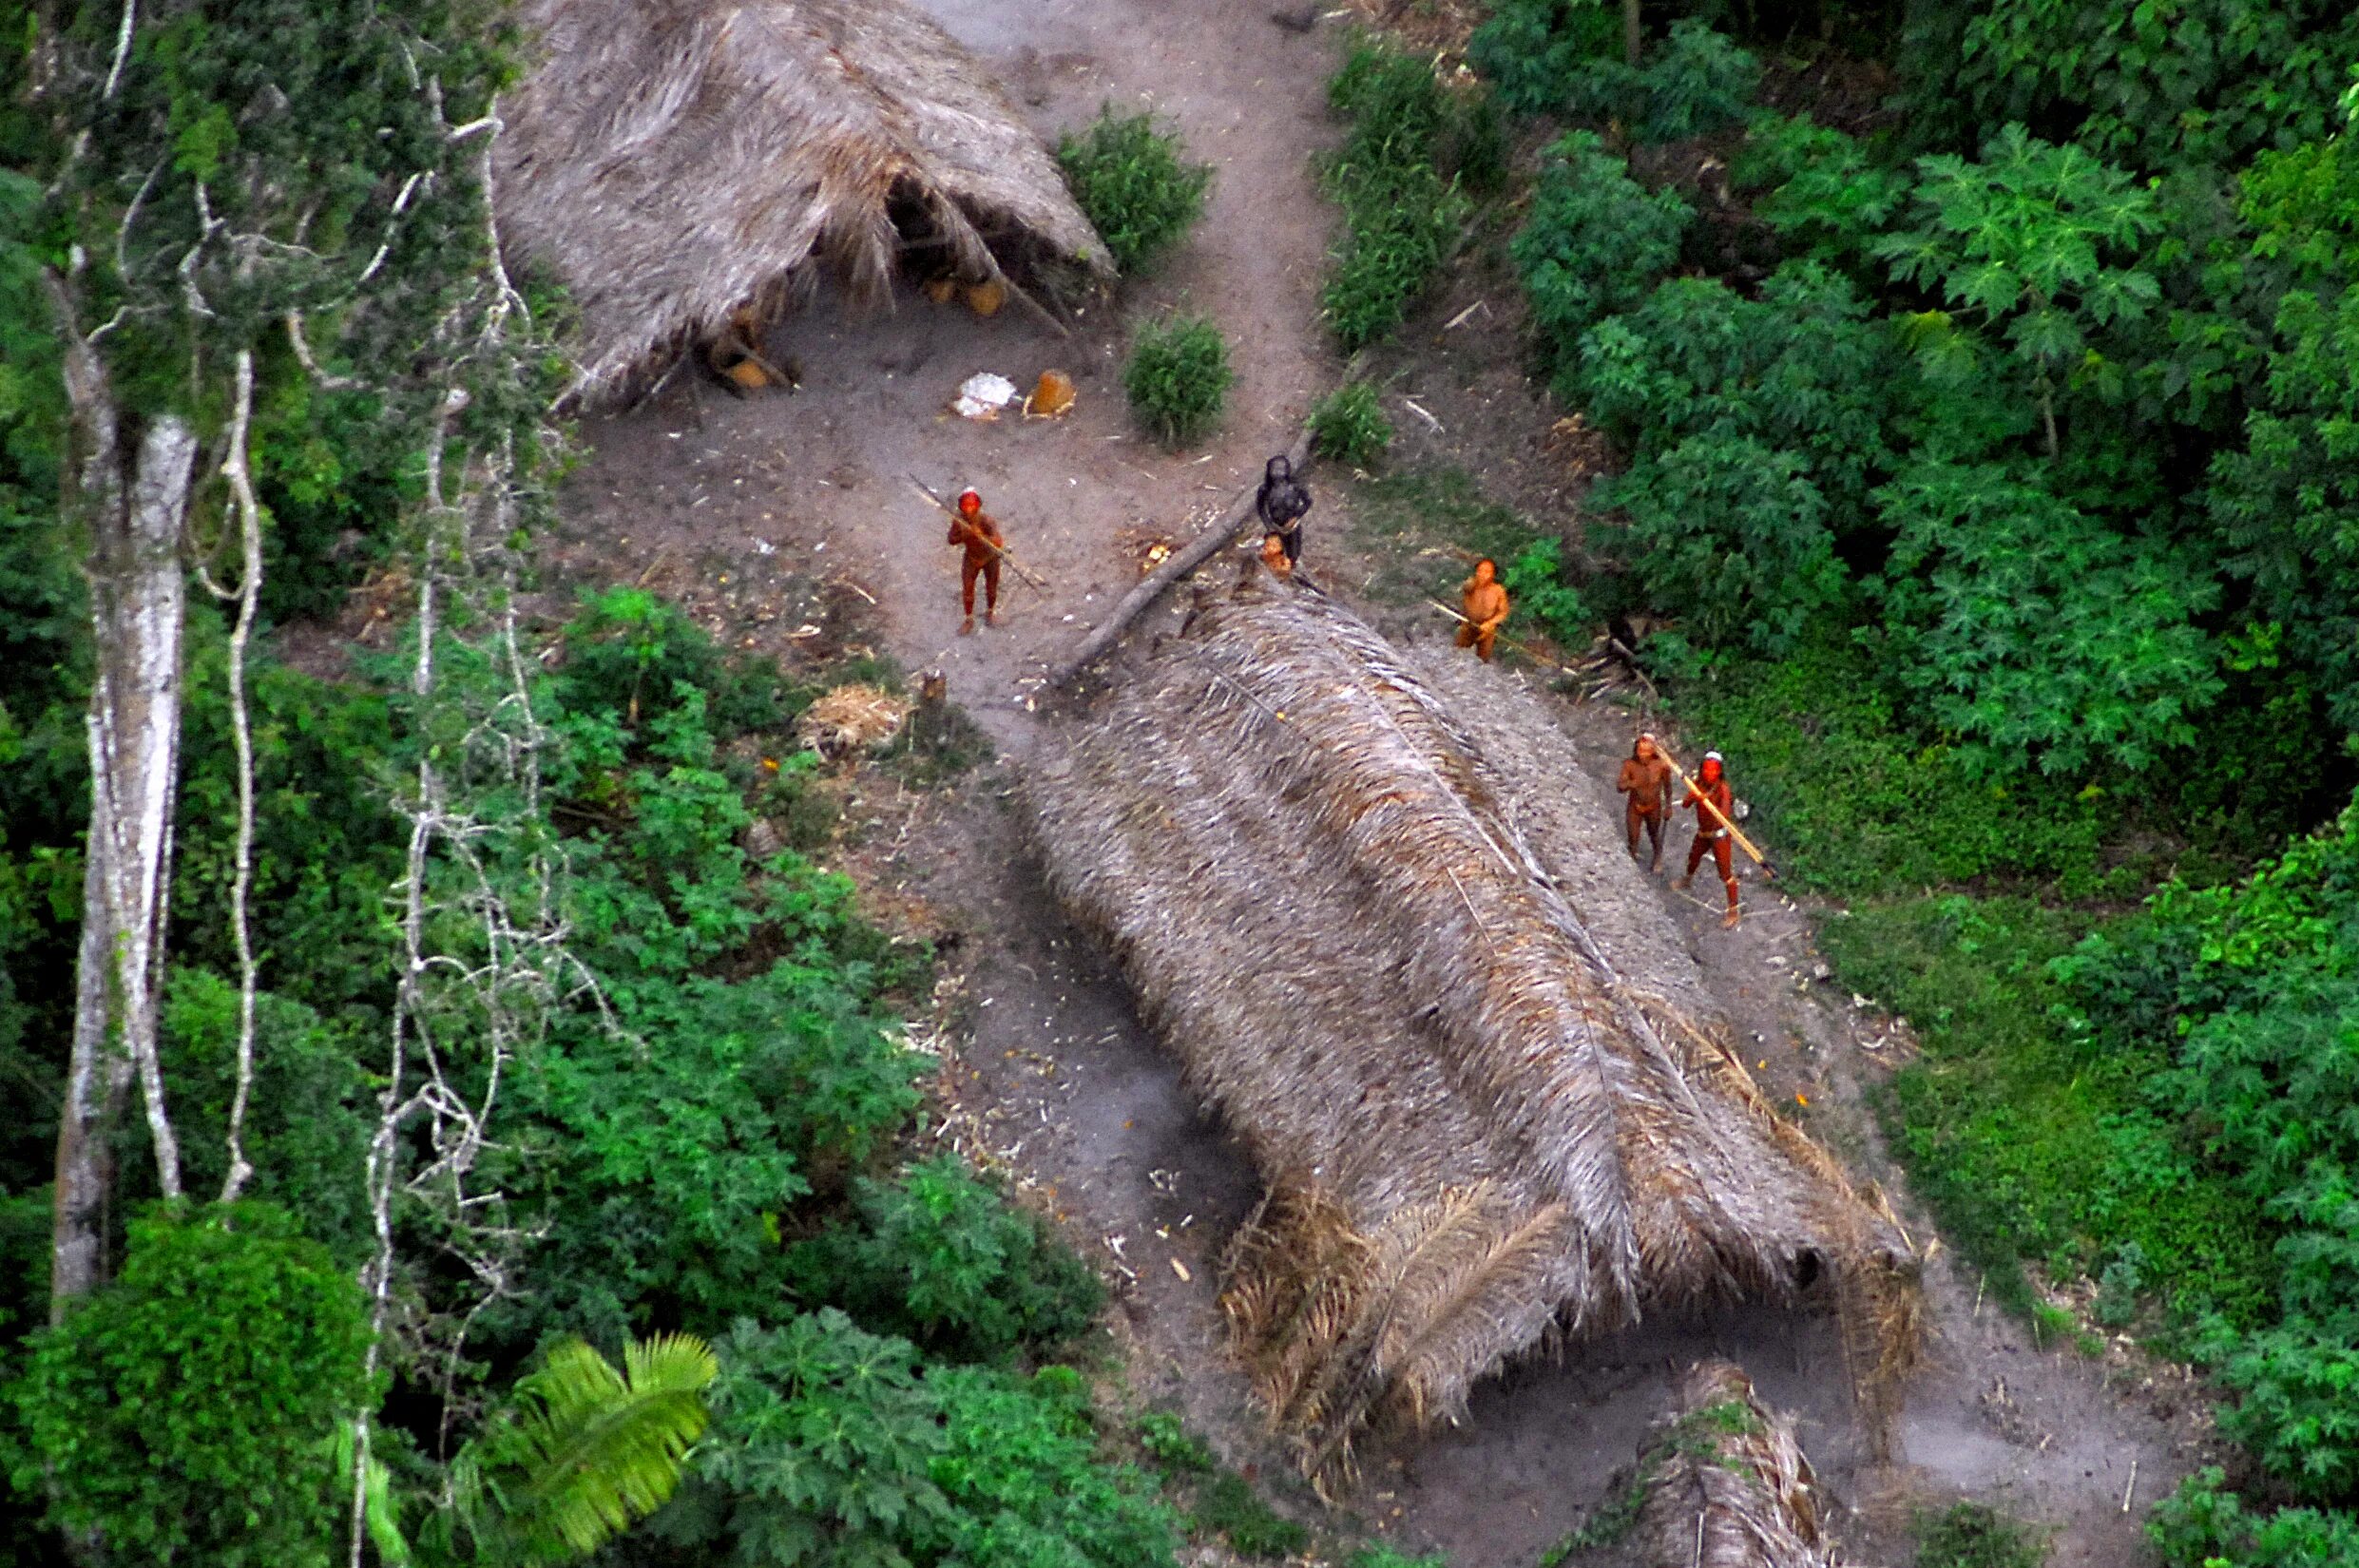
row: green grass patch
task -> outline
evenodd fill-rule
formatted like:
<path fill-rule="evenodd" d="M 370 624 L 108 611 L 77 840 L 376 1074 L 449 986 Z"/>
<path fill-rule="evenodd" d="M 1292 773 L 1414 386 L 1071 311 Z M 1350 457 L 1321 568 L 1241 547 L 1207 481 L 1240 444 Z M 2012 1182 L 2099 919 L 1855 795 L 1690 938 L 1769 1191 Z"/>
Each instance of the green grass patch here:
<path fill-rule="evenodd" d="M 1387 450 L 1393 433 L 1390 422 L 1384 412 L 1374 387 L 1364 381 L 1352 381 L 1334 390 L 1313 407 L 1309 422 L 1314 449 L 1322 457 L 1363 468 L 1372 466 Z"/>
<path fill-rule="evenodd" d="M 1388 604 L 1406 605 L 1435 599 L 1454 606 L 1459 589 L 1478 556 L 1491 557 L 1504 567 L 1544 536 L 1512 508 L 1486 498 L 1471 475 L 1456 467 L 1399 473 L 1355 483 L 1351 489 L 1354 542 L 1376 559 L 1376 572 L 1365 591 L 1370 598 Z"/>
<path fill-rule="evenodd" d="M 1136 1432 L 1143 1451 L 1167 1473 L 1208 1473 L 1215 1468 L 1215 1458 L 1207 1443 L 1187 1430 L 1179 1415 L 1156 1410 L 1140 1417 Z"/>
<path fill-rule="evenodd" d="M 1140 326 L 1123 374 L 1123 387 L 1140 426 L 1168 447 L 1177 449 L 1195 444 L 1219 422 L 1234 377 L 1224 342 L 1217 327 L 1206 317 L 1175 316 Z"/>
<path fill-rule="evenodd" d="M 1103 239 L 1118 271 L 1126 276 L 1139 272 L 1180 240 L 1200 214 L 1212 173 L 1210 165 L 1186 162 L 1178 131 L 1160 126 L 1150 112 L 1122 116 L 1109 104 L 1102 105 L 1100 117 L 1080 134 L 1066 133 L 1058 143 L 1056 158 L 1076 201 Z"/>
<path fill-rule="evenodd" d="M 1200 1538 L 1217 1537 L 1225 1540 L 1232 1550 L 1242 1557 L 1280 1558 L 1301 1553 L 1311 1541 L 1309 1529 L 1274 1512 L 1242 1477 L 1223 1470 L 1199 1486 L 1191 1519 L 1193 1531 Z"/>
<path fill-rule="evenodd" d="M 1486 180 L 1504 173 L 1504 127 L 1492 126 L 1436 79 L 1429 63 L 1371 36 L 1356 41 L 1330 87 L 1330 105 L 1352 123 L 1343 145 L 1321 163 L 1321 188 L 1342 209 L 1346 233 L 1322 297 L 1323 312 L 1341 348 L 1352 353 L 1394 331 L 1455 251 L 1471 209 L 1456 180 L 1440 165 L 1451 153 L 1473 154 Z"/>
<path fill-rule="evenodd" d="M 1922 1517 L 1917 1523 L 1916 1568 L 2042 1568 L 2048 1558 L 2048 1544 L 2041 1531 L 1977 1502 L 1962 1502 L 1943 1511 Z"/>
<path fill-rule="evenodd" d="M 2146 1106 L 2145 1083 L 2162 1063 L 2145 1051 L 2092 1049 L 2069 1024 L 2068 1000 L 2047 966 L 2081 937 L 2087 921 L 2026 899 L 1951 894 L 1870 900 L 1823 923 L 1819 943 L 1841 983 L 1911 1020 L 1924 1047 L 1923 1057 L 1897 1074 L 1879 1099 L 1888 1138 L 1954 1248 L 1983 1273 L 1995 1302 L 2028 1315 L 2039 1304 L 2023 1269 L 2031 1260 L 2062 1279 L 2095 1274 L 2130 1244 L 2138 1248 L 2139 1284 L 2184 1325 L 2210 1311 L 2251 1323 L 2268 1309 L 2274 1275 L 2257 1211 Z"/>

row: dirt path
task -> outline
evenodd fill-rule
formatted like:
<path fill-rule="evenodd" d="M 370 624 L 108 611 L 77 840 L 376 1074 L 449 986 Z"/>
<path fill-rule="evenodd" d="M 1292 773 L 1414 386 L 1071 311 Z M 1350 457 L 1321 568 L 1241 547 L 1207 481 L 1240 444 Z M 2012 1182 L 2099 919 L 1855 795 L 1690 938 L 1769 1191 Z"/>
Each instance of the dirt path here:
<path fill-rule="evenodd" d="M 1138 540 L 1188 535 L 1281 447 L 1339 369 L 1316 324 L 1316 288 L 1333 214 L 1314 197 L 1308 157 L 1335 134 L 1322 104 L 1338 40 L 1274 26 L 1265 8 L 1204 0 L 920 0 L 988 60 L 1045 133 L 1084 124 L 1102 102 L 1155 104 L 1218 170 L 1205 223 L 1167 269 L 1058 339 L 1020 310 L 988 320 L 908 296 L 893 315 L 850 321 L 824 299 L 773 337 L 807 376 L 799 395 L 745 402 L 679 385 L 638 412 L 588 422 L 551 563 L 561 580 L 637 582 L 674 595 L 739 649 L 777 654 L 853 625 L 907 668 L 943 667 L 952 693 L 1019 769 L 1047 724 L 1023 702 L 1030 682 L 1135 581 Z M 2155 1417 L 2156 1402 L 2193 1405 L 2177 1387 L 2109 1390 L 2101 1367 L 2043 1353 L 1937 1261 L 1933 1361 L 1913 1390 L 1897 1469 L 1865 1467 L 1843 1397 L 1840 1354 L 1827 1324 L 1760 1311 L 1645 1328 L 1483 1387 L 1467 1425 L 1374 1467 L 1355 1503 L 1370 1522 L 1446 1552 L 1456 1568 L 1524 1568 L 1594 1505 L 1666 1398 L 1672 1367 L 1710 1351 L 1736 1356 L 1774 1404 L 1792 1408 L 1869 1558 L 1905 1559 L 1899 1530 L 1910 1504 L 1972 1493 L 2059 1526 L 2058 1563 L 2133 1561 L 2137 1517 L 2119 1511 L 2133 1459 L 2149 1499 L 2185 1468 L 2190 1420 Z M 850 853 L 865 884 L 956 939 L 957 1100 L 969 1141 L 1030 1189 L 1122 1282 L 1119 1321 L 1137 1398 L 1180 1408 L 1229 1457 L 1310 1513 L 1225 1363 L 1214 1288 L 1220 1246 L 1256 1196 L 1254 1176 L 1221 1131 L 1202 1119 L 1106 965 L 1057 914 L 1015 840 L 1003 770 Z M 1712 908 L 1665 889 L 1707 978 L 1780 1095 L 1806 1094 L 1821 1136 L 1881 1176 L 1858 1086 L 1894 1051 L 1881 1023 L 1814 985 L 1804 913 L 1750 885 L 1747 926 L 1723 934 Z M 1393 386 L 1437 416 L 1440 431 L 1400 413 L 1410 461 L 1458 461 L 1546 507 L 1562 485 L 1542 449 L 1550 413 L 1524 384 L 1504 309 L 1421 356 Z M 1128 322 L 1176 303 L 1211 314 L 1228 335 L 1239 378 L 1224 430 L 1203 450 L 1173 457 L 1131 432 L 1118 381 Z M 957 637 L 956 554 L 904 470 L 948 493 L 973 483 L 1049 592 L 1006 584 L 1001 628 Z M 1061 422 L 971 424 L 943 411 L 964 377 L 989 369 L 1024 385 L 1051 365 L 1077 376 L 1081 406 Z M 1628 738 L 1620 711 L 1562 706 L 1563 721 L 1591 771 L 1611 770 Z M 1346 587 L 1357 580 L 1332 485 L 1310 521 L 1313 559 Z M 1471 292 L 1430 313 L 1455 317 Z"/>

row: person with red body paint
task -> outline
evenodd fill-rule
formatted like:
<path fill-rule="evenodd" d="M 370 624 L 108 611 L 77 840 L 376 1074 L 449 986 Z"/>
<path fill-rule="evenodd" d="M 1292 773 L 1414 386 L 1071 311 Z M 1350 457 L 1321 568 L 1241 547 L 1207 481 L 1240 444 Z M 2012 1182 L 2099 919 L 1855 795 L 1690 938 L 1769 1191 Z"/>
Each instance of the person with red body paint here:
<path fill-rule="evenodd" d="M 1689 851 L 1685 872 L 1674 885 L 1680 889 L 1687 889 L 1709 848 L 1726 889 L 1727 907 L 1722 926 L 1733 928 L 1739 923 L 1738 888 L 1734 869 L 1731 832 L 1725 822 L 1733 819 L 1735 807 L 1733 791 L 1727 780 L 1720 753 L 1707 753 L 1680 805 L 1696 813 L 1697 826 Z M 1717 817 L 1706 807 L 1706 802 L 1719 813 Z"/>
<path fill-rule="evenodd" d="M 982 510 L 980 492 L 970 488 L 962 491 L 957 500 L 957 511 L 951 521 L 947 544 L 965 546 L 961 568 L 962 599 L 964 617 L 959 635 L 969 635 L 974 629 L 975 582 L 980 575 L 986 589 L 986 625 L 995 625 L 1002 556 L 1007 545 L 998 523 Z"/>

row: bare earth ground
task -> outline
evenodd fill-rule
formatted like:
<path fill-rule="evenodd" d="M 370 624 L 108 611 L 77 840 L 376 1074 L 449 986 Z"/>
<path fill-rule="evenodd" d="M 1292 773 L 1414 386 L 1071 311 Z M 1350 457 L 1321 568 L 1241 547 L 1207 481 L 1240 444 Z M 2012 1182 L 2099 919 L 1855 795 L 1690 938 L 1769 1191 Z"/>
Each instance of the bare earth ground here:
<path fill-rule="evenodd" d="M 1154 104 L 1218 169 L 1207 218 L 1180 257 L 1062 340 L 1013 308 L 988 321 L 909 296 L 890 316 L 849 320 L 825 300 L 773 336 L 807 376 L 800 394 L 741 403 L 681 379 L 642 410 L 589 422 L 548 564 L 559 582 L 637 582 L 678 597 L 734 647 L 771 655 L 873 646 L 911 669 L 936 666 L 1003 755 L 947 797 L 870 794 L 846 859 L 882 917 L 944 940 L 954 968 L 940 995 L 946 1134 L 1017 1179 L 1116 1280 L 1127 1390 L 1138 1402 L 1174 1407 L 1306 1519 L 1316 1508 L 1265 1437 L 1226 1358 L 1215 1293 L 1220 1248 L 1256 1195 L 1254 1176 L 1220 1129 L 1200 1119 L 1109 968 L 1051 907 L 1007 795 L 1048 722 L 1024 701 L 1045 661 L 1070 646 L 1133 581 L 1143 538 L 1187 536 L 1291 438 L 1312 398 L 1340 373 L 1316 319 L 1316 291 L 1333 214 L 1314 194 L 1308 153 L 1333 137 L 1322 100 L 1337 40 L 1274 26 L 1265 7 L 1209 0 L 923 0 L 989 62 L 1045 133 L 1081 124 L 1102 101 Z M 2057 1528 L 2056 1563 L 2134 1562 L 2142 1506 L 2196 1463 L 2206 1423 L 2184 1378 L 2113 1351 L 2102 1362 L 2034 1348 L 2024 1326 L 1978 1306 L 1974 1280 L 1939 1254 L 1928 1273 L 1936 1330 L 1889 1467 L 1865 1463 L 1830 1325 L 1759 1310 L 1648 1327 L 1513 1373 L 1480 1391 L 1467 1426 L 1374 1463 L 1351 1505 L 1364 1521 L 1469 1568 L 1530 1564 L 1598 1501 L 1668 1397 L 1670 1369 L 1709 1352 L 1739 1360 L 1773 1404 L 1801 1415 L 1805 1442 L 1840 1504 L 1837 1527 L 1864 1560 L 1903 1561 L 1908 1511 L 1973 1494 Z M 1657 885 L 1720 1005 L 1754 1044 L 1764 1083 L 1864 1174 L 1893 1183 L 1860 1095 L 1910 1049 L 1906 1028 L 1815 984 L 1807 913 L 1752 881 L 1744 927 L 1720 932 L 1715 905 Z M 1530 515 L 1562 520 L 1581 487 L 1546 436 L 1554 413 L 1522 377 L 1513 308 L 1478 257 L 1381 367 L 1405 462 L 1456 462 Z M 1130 431 L 1118 381 L 1126 322 L 1176 302 L 1215 316 L 1230 339 L 1239 377 L 1224 430 L 1204 451 L 1173 457 Z M 958 638 L 955 555 L 905 469 L 946 492 L 974 483 L 1048 592 L 1007 583 L 1000 628 Z M 1077 376 L 1081 406 L 1064 421 L 971 424 L 943 411 L 965 376 L 988 369 L 1025 385 L 1052 364 Z M 1634 726 L 1619 706 L 1551 701 L 1588 772 L 1607 780 Z M 1347 593 L 1374 570 L 1342 541 L 1349 492 L 1321 474 L 1310 562 Z M 1146 634 L 1173 623 L 1168 605 L 1141 621 Z"/>

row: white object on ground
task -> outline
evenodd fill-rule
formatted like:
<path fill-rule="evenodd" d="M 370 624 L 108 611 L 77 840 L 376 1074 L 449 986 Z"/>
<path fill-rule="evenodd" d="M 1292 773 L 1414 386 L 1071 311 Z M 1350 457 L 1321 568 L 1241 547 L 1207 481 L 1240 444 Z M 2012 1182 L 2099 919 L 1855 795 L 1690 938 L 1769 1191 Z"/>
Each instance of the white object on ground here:
<path fill-rule="evenodd" d="M 999 411 L 1016 399 L 1019 391 L 1011 381 L 995 373 L 982 373 L 969 377 L 961 387 L 959 396 L 951 406 L 963 417 L 977 420 L 996 419 Z"/>

